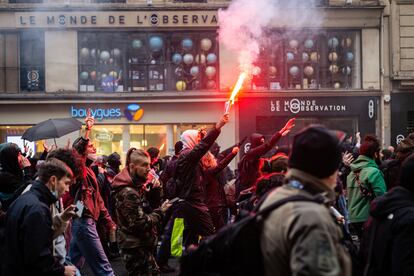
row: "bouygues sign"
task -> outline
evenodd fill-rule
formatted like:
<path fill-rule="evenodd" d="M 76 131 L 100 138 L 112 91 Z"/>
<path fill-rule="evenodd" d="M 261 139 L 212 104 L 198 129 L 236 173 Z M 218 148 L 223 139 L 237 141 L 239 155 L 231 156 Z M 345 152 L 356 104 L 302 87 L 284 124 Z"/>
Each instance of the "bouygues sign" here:
<path fill-rule="evenodd" d="M 130 104 L 125 107 L 99 107 L 101 106 L 93 107 L 85 107 L 71 106 L 70 111 L 71 117 L 76 118 L 86 118 L 89 110 L 90 115 L 99 121 L 111 119 L 118 119 L 125 118 L 129 121 L 139 121 L 143 117 L 144 113 L 143 109 L 140 105 L 136 104 Z"/>

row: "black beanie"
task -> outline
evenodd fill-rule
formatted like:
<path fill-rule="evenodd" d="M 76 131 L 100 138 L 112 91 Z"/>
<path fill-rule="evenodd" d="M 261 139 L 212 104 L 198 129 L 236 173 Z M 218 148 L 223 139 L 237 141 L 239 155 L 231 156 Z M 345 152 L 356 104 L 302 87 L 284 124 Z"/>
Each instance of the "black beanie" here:
<path fill-rule="evenodd" d="M 343 136 L 343 132 L 338 132 L 332 131 L 321 125 L 311 125 L 302 130 L 294 136 L 293 144 L 291 154 L 289 160 L 289 167 L 298 169 L 320 178 L 325 178 L 333 174 L 339 167 L 341 160 L 341 151 L 339 135 Z"/>

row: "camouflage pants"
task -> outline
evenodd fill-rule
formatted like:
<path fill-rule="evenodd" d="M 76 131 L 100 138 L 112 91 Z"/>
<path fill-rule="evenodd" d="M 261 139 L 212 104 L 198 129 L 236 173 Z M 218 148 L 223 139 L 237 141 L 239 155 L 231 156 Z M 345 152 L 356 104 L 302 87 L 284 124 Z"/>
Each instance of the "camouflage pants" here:
<path fill-rule="evenodd" d="M 121 253 L 122 259 L 124 263 L 129 276 L 139 276 L 143 275 L 147 276 L 160 275 L 160 271 L 153 254 L 154 249 L 150 248 L 136 248 L 134 249 L 121 249 Z"/>

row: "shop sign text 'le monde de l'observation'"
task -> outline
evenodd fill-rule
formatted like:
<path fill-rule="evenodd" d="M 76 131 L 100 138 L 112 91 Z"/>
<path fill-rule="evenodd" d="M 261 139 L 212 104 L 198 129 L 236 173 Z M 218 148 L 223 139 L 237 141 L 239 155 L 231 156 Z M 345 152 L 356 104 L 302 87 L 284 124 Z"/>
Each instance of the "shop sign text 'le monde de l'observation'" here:
<path fill-rule="evenodd" d="M 16 13 L 16 27 L 21 28 L 56 28 L 109 27 L 218 27 L 217 11 L 159 11 L 155 12 L 151 11 L 135 12 L 110 12 L 102 11 L 100 12 L 29 12 Z"/>

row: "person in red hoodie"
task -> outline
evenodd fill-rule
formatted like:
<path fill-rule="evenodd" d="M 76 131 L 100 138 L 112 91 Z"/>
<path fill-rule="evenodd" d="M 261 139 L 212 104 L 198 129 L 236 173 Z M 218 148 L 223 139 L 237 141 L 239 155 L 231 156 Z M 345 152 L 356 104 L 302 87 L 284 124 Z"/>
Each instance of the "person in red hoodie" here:
<path fill-rule="evenodd" d="M 91 129 L 94 123 L 94 118 L 89 116 L 85 119 L 86 125 L 86 130 L 85 137 L 80 137 L 74 141 L 73 146 L 74 151 L 80 156 L 81 162 L 81 173 L 77 180 L 76 184 L 72 185 L 70 191 L 71 196 L 74 198 L 74 202 L 78 208 L 78 217 L 73 220 L 72 227 L 72 238 L 70 244 L 69 255 L 71 262 L 79 268 L 83 265 L 83 256 L 95 275 L 114 275 L 111 265 L 103 249 L 96 227 L 98 219 L 106 226 L 107 230 L 110 234 L 111 240 L 114 240 L 116 226 L 112 220 L 105 206 L 99 191 L 99 186 L 94 173 L 91 168 L 87 165 L 88 160 L 87 155 L 96 154 L 96 149 L 88 137 Z"/>
<path fill-rule="evenodd" d="M 126 167 L 119 174 L 115 176 L 112 186 L 113 191 L 111 197 L 114 203 L 115 209 L 114 215 L 119 229 L 117 233 L 118 242 L 122 257 L 129 275 L 158 275 L 160 271 L 153 254 L 156 250 L 158 231 L 164 214 L 171 205 L 168 200 L 163 203 L 160 208 L 153 210 L 150 205 L 146 197 L 148 184 L 154 187 L 160 183 L 157 181 L 148 182 L 148 175 L 150 171 L 150 158 L 147 152 L 141 149 L 132 148 L 127 152 Z"/>

